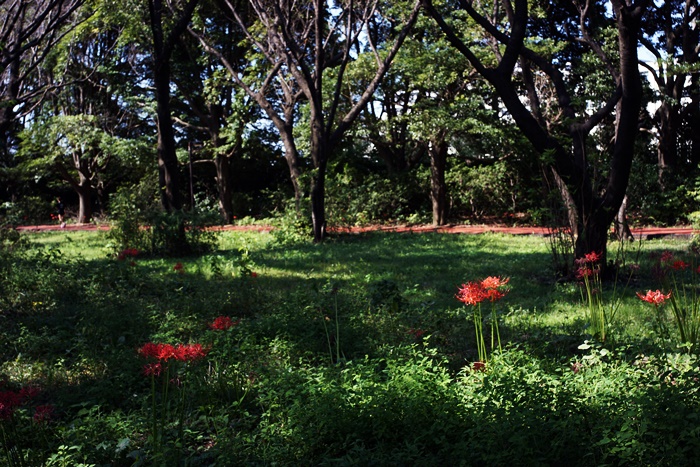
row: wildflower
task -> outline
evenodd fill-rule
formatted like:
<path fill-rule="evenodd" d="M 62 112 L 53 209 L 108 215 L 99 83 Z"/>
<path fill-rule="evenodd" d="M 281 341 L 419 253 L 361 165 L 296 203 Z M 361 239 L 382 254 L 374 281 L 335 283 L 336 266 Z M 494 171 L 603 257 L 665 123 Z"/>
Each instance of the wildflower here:
<path fill-rule="evenodd" d="M 157 363 L 152 363 L 144 365 L 143 368 L 143 374 L 146 376 L 158 376 L 161 374 L 162 370 L 162 366 L 160 362 L 155 362 Z"/>
<path fill-rule="evenodd" d="M 671 292 L 665 295 L 659 290 L 654 291 L 648 290 L 645 295 L 637 291 L 637 296 L 643 301 L 647 302 L 656 306 L 662 305 L 665 301 L 671 297 Z"/>
<path fill-rule="evenodd" d="M 683 270 L 687 269 L 690 265 L 682 260 L 677 260 L 673 262 L 672 267 L 675 270 Z"/>
<path fill-rule="evenodd" d="M 220 330 L 224 331 L 230 328 L 239 324 L 240 323 L 240 319 L 234 322 L 233 322 L 231 318 L 227 316 L 220 316 L 215 319 L 213 323 L 210 324 L 210 328 L 216 330 Z"/>
<path fill-rule="evenodd" d="M 162 361 L 166 361 L 175 357 L 175 347 L 169 344 L 165 344 L 147 343 L 139 349 L 139 353 L 143 356 L 149 358 L 154 358 Z"/>
<path fill-rule="evenodd" d="M 597 253 L 594 251 L 584 255 L 583 260 L 585 262 L 589 264 L 594 264 L 599 262 L 601 258 L 601 254 Z"/>
<path fill-rule="evenodd" d="M 50 405 L 40 405 L 35 408 L 35 412 L 33 418 L 35 422 L 41 424 L 50 421 L 52 417 L 54 410 L 54 406 Z"/>
<path fill-rule="evenodd" d="M 174 359 L 185 362 L 193 361 L 204 357 L 208 353 L 208 349 L 204 348 L 201 344 L 195 343 L 197 344 L 180 344 L 175 347 L 174 352 Z"/>
<path fill-rule="evenodd" d="M 672 263 L 674 259 L 673 254 L 672 252 L 668 251 L 664 251 L 661 255 L 660 259 L 660 263 L 664 263 L 669 264 L 667 263 Z"/>
<path fill-rule="evenodd" d="M 173 266 L 173 270 L 181 274 L 185 273 L 184 272 L 184 267 L 182 263 L 180 261 Z"/>
<path fill-rule="evenodd" d="M 13 391 L 4 391 L 0 393 L 0 420 L 4 420 L 9 419 L 12 415 L 16 407 L 19 406 L 22 400 L 21 394 Z"/>
<path fill-rule="evenodd" d="M 576 279 L 580 280 L 591 276 L 595 274 L 595 270 L 587 266 L 583 266 L 576 269 Z"/>
<path fill-rule="evenodd" d="M 132 248 L 126 248 L 119 253 L 117 259 L 121 261 L 125 260 L 128 257 L 135 258 L 139 253 L 138 249 Z"/>
<path fill-rule="evenodd" d="M 251 272 L 251 277 L 253 278 L 257 278 L 258 276 L 259 275 L 255 272 Z"/>
<path fill-rule="evenodd" d="M 462 287 L 458 291 L 456 298 L 467 305 L 476 305 L 488 298 L 488 295 L 486 290 L 480 282 L 470 282 L 466 284 L 462 284 Z"/>
<path fill-rule="evenodd" d="M 486 363 L 481 361 L 477 361 L 472 363 L 472 370 L 475 371 L 485 371 L 486 369 Z"/>
<path fill-rule="evenodd" d="M 481 281 L 482 287 L 486 289 L 496 289 L 500 288 L 504 286 L 509 282 L 509 278 L 502 279 L 498 276 L 489 276 Z"/>

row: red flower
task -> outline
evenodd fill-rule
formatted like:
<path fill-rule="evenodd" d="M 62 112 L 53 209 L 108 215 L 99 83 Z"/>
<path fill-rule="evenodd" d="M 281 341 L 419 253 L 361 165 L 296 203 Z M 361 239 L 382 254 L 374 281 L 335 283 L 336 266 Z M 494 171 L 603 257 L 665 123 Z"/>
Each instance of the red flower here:
<path fill-rule="evenodd" d="M 482 287 L 486 289 L 496 289 L 500 288 L 504 286 L 509 282 L 509 278 L 502 279 L 498 276 L 489 276 L 481 281 Z"/>
<path fill-rule="evenodd" d="M 571 368 L 572 372 L 576 374 L 577 373 L 582 369 L 583 365 L 579 362 L 574 362 L 571 366 Z"/>
<path fill-rule="evenodd" d="M 128 248 L 123 250 L 118 254 L 118 255 L 117 259 L 121 261 L 126 259 L 128 257 L 132 257 L 132 258 L 136 257 L 139 253 L 138 249 L 132 248 Z"/>
<path fill-rule="evenodd" d="M 587 266 L 581 266 L 583 267 L 579 267 L 576 271 L 576 279 L 580 280 L 586 277 L 588 277 L 595 274 L 597 272 L 591 268 Z"/>
<path fill-rule="evenodd" d="M 675 270 L 683 270 L 687 269 L 690 265 L 682 260 L 677 260 L 673 262 L 672 267 Z"/>
<path fill-rule="evenodd" d="M 184 267 L 182 263 L 178 262 L 173 266 L 173 270 L 181 274 L 185 273 L 184 272 Z"/>
<path fill-rule="evenodd" d="M 0 420 L 9 419 L 14 411 L 15 408 L 21 404 L 22 398 L 21 394 L 13 391 L 5 391 L 0 393 Z"/>
<path fill-rule="evenodd" d="M 660 262 L 663 263 L 672 263 L 674 259 L 673 254 L 672 252 L 668 251 L 664 251 L 661 256 L 660 258 Z"/>
<path fill-rule="evenodd" d="M 240 323 L 240 319 L 234 322 L 233 322 L 231 318 L 227 316 L 220 316 L 215 319 L 213 323 L 210 324 L 210 328 L 216 330 L 223 330 L 221 331 L 227 330 L 232 327 L 237 325 Z"/>
<path fill-rule="evenodd" d="M 473 371 L 485 371 L 486 369 L 486 364 L 485 362 L 477 361 L 475 362 L 473 362 L 472 367 Z"/>
<path fill-rule="evenodd" d="M 257 278 L 258 276 L 259 275 L 255 272 L 251 272 L 251 277 L 253 278 Z"/>
<path fill-rule="evenodd" d="M 158 363 L 153 363 L 144 365 L 143 368 L 143 374 L 146 376 L 158 376 L 161 374 L 162 370 L 162 366 L 160 362 L 156 362 Z"/>
<path fill-rule="evenodd" d="M 480 282 L 470 282 L 466 284 L 462 284 L 462 287 L 458 291 L 456 298 L 467 305 L 475 305 L 483 301 L 488 298 L 487 291 Z"/>
<path fill-rule="evenodd" d="M 672 296 L 670 291 L 666 296 L 659 290 L 653 291 L 649 290 L 644 295 L 637 291 L 637 296 L 642 300 L 656 306 L 663 304 L 663 303 Z"/>
<path fill-rule="evenodd" d="M 166 361 L 170 359 L 175 357 L 175 347 L 169 344 L 157 343 L 147 343 L 139 349 L 139 353 L 143 356 L 149 358 L 154 358 L 158 360 Z"/>
<path fill-rule="evenodd" d="M 180 361 L 187 362 L 196 360 L 202 358 L 207 354 L 209 350 L 205 348 L 200 344 L 196 343 L 197 344 L 180 344 L 176 347 L 174 352 L 175 356 L 174 358 Z"/>
<path fill-rule="evenodd" d="M 50 405 L 41 405 L 36 407 L 35 412 L 33 417 L 34 421 L 40 424 L 51 420 L 54 410 L 54 406 Z"/>

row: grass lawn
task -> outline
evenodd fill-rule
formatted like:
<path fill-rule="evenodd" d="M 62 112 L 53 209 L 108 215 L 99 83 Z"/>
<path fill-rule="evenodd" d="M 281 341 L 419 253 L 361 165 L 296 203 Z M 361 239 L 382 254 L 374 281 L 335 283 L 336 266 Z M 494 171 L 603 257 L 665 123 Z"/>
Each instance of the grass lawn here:
<path fill-rule="evenodd" d="M 531 236 L 369 233 L 336 237 L 321 245 L 277 243 L 270 233 L 224 232 L 212 254 L 178 258 L 128 256 L 117 260 L 102 232 L 56 232 L 27 235 L 20 244 L 5 240 L 0 247 L 0 436 L 3 449 L 0 465 L 190 465 L 693 465 L 700 456 L 700 415 L 697 349 L 682 345 L 670 301 L 659 307 L 641 301 L 634 292 L 674 289 L 675 303 L 695 303 L 695 261 L 687 240 L 660 239 L 627 246 L 619 280 L 596 286 L 593 304 L 607 309 L 606 338 L 602 343 L 591 325 L 591 313 L 578 282 L 556 281 L 547 238 Z M 462 284 L 490 276 L 509 277 L 507 295 L 494 304 L 503 350 L 491 347 L 491 303 L 483 303 L 487 363 L 479 365 L 472 308 L 454 298 Z M 616 245 L 610 244 L 609 259 L 616 259 Z M 673 262 L 681 259 L 694 266 L 684 268 Z M 659 266 L 666 266 L 665 288 Z"/>

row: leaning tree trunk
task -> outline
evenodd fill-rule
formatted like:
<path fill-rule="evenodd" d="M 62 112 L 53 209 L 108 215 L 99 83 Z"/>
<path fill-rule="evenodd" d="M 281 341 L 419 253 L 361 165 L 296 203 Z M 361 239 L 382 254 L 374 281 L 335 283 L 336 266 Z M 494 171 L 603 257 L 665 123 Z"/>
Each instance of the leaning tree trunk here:
<path fill-rule="evenodd" d="M 445 172 L 448 149 L 446 141 L 442 141 L 436 144 L 431 144 L 429 149 L 431 165 L 431 174 L 430 178 L 431 184 L 431 190 L 432 212 L 433 225 L 440 226 L 446 223 L 447 212 Z"/>

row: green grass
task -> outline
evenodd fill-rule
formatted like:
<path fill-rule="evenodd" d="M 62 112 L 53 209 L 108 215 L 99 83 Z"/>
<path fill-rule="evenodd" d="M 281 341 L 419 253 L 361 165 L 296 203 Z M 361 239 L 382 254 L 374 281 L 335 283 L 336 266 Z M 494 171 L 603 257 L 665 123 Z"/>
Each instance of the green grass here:
<path fill-rule="evenodd" d="M 133 265 L 110 254 L 104 234 L 93 232 L 28 234 L 29 248 L 2 251 L 0 288 L 0 393 L 30 386 L 42 388 L 38 395 L 18 406 L 12 419 L 1 420 L 6 458 L 9 465 L 271 465 L 487 465 L 519 465 L 687 464 L 700 453 L 698 360 L 679 345 L 669 313 L 661 325 L 653 308 L 640 302 L 633 292 L 660 287 L 651 270 L 661 251 L 688 252 L 688 241 L 667 239 L 641 243 L 640 268 L 628 287 L 618 286 L 619 310 L 606 343 L 592 342 L 577 284 L 555 281 L 546 238 L 499 235 L 396 234 L 374 233 L 336 237 L 323 244 L 278 244 L 270 234 L 226 232 L 219 238 L 217 250 L 205 255 L 176 258 L 137 257 Z M 510 292 L 498 305 L 505 352 L 492 354 L 485 372 L 470 370 L 476 354 L 470 311 L 454 298 L 460 284 L 494 275 L 510 277 Z M 211 350 L 204 360 L 172 368 L 180 385 L 151 386 L 137 349 L 147 342 L 201 343 Z M 37 405 L 55 406 L 51 422 L 42 425 L 31 421 Z M 241 321 L 226 332 L 213 331 L 208 326 L 219 315 Z M 603 289 L 604 300 L 612 301 L 612 284 Z"/>

